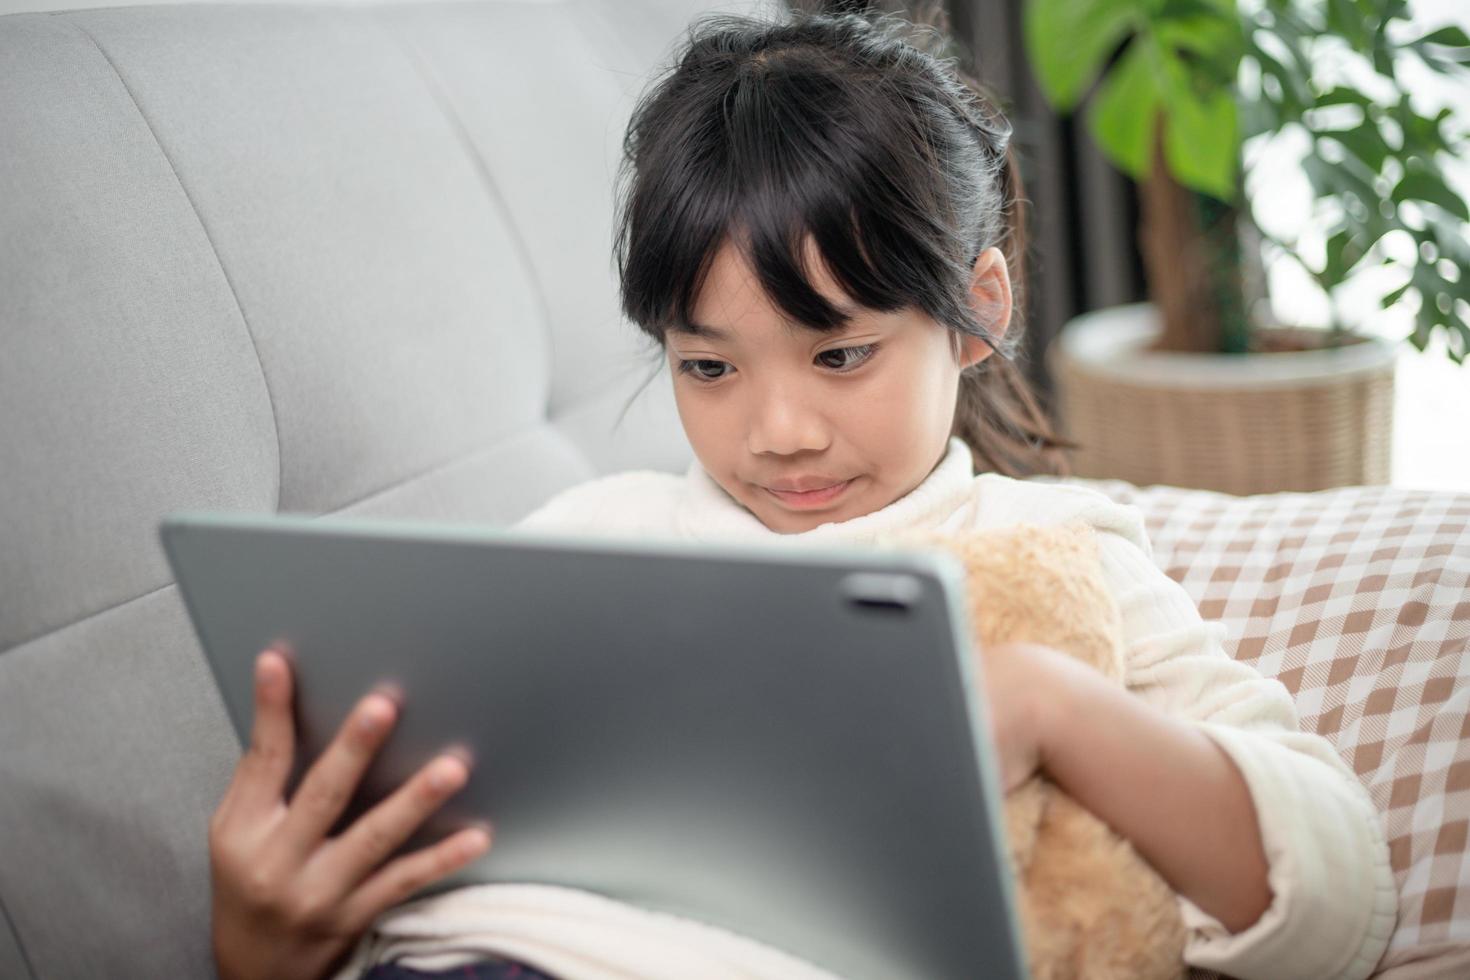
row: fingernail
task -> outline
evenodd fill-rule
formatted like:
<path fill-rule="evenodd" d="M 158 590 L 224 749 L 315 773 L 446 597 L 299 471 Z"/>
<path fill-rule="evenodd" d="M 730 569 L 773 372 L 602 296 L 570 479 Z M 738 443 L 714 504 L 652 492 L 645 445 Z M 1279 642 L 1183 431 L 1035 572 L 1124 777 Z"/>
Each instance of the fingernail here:
<path fill-rule="evenodd" d="M 461 743 L 457 743 L 446 746 L 443 750 L 443 754 L 459 759 L 464 765 L 466 770 L 473 770 L 474 766 L 474 759 L 472 751 L 468 746 Z"/>
<path fill-rule="evenodd" d="M 260 654 L 256 659 L 255 672 L 257 684 L 264 689 L 271 689 L 278 677 L 278 670 L 274 662 L 274 651 L 268 649 Z"/>
<path fill-rule="evenodd" d="M 446 791 L 456 788 L 462 784 L 467 776 L 463 763 L 450 757 L 442 757 L 434 763 L 430 773 L 430 783 L 435 790 Z"/>
<path fill-rule="evenodd" d="M 393 681 L 380 681 L 373 687 L 372 692 L 388 700 L 397 707 L 404 703 L 404 696 L 401 686 Z"/>
<path fill-rule="evenodd" d="M 381 701 L 369 699 L 362 709 L 358 724 L 361 731 L 366 734 L 371 734 L 379 730 L 387 721 L 387 709 Z"/>
<path fill-rule="evenodd" d="M 491 841 L 491 833 L 489 827 L 476 825 L 466 834 L 461 846 L 462 851 L 465 857 L 472 857 L 488 849 Z"/>

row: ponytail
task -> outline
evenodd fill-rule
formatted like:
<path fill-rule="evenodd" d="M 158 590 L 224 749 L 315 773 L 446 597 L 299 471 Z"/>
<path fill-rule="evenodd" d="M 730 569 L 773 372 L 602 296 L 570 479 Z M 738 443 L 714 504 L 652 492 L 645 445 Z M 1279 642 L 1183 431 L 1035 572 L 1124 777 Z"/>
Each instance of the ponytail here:
<path fill-rule="evenodd" d="M 974 325 L 995 354 L 962 373 L 952 432 L 970 447 L 977 469 L 1015 477 L 1037 474 L 1066 475 L 1069 471 L 1067 452 L 1078 447 L 1058 435 L 1016 359 L 1021 353 L 1028 280 L 1027 267 L 1028 243 L 1024 189 L 1021 181 L 1019 157 L 1012 141 L 1013 128 L 984 84 L 960 65 L 968 53 L 955 41 L 945 4 L 939 0 L 910 0 L 906 17 L 908 43 L 931 58 L 942 77 L 940 88 L 977 143 L 984 157 L 984 179 L 994 183 L 1000 221 L 984 221 L 982 236 L 970 257 L 971 265 L 985 247 L 999 247 L 1007 263 L 1012 293 L 1011 326 L 999 340 L 978 324 Z"/>
<path fill-rule="evenodd" d="M 952 432 L 970 447 L 977 469 L 1014 477 L 1040 474 L 1067 475 L 1070 471 L 1066 453 L 1077 445 L 1059 436 L 1014 356 L 1023 321 L 1007 331 L 1012 343 L 995 347 L 995 354 L 963 372 L 961 376 Z M 1026 266 L 1027 244 L 1024 195 L 1015 148 L 1007 141 L 1002 144 L 997 175 L 1003 204 L 1004 230 L 998 243 L 1009 269 L 1012 297 L 1012 321 L 1023 320 L 1028 282 Z M 965 78 L 978 97 L 978 85 Z"/>

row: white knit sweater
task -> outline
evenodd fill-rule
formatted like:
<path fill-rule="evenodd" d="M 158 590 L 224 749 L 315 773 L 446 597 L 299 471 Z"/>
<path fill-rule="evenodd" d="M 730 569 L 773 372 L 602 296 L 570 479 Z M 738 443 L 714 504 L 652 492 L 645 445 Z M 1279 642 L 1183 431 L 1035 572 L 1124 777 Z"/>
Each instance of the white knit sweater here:
<path fill-rule="evenodd" d="M 1244 776 L 1255 805 L 1269 866 L 1273 902 L 1257 923 L 1236 935 L 1184 898 L 1178 900 L 1189 932 L 1185 962 L 1247 980 L 1317 980 L 1367 977 L 1385 950 L 1396 920 L 1395 890 L 1386 843 L 1367 793 L 1323 737 L 1300 732 L 1293 702 L 1284 686 L 1231 659 L 1223 649 L 1223 625 L 1204 622 L 1186 592 L 1153 563 L 1140 513 L 1089 489 L 1069 485 L 1024 482 L 992 474 L 974 476 L 971 452 L 956 438 L 941 463 L 917 489 L 879 511 L 791 536 L 774 533 L 723 491 L 696 463 L 683 475 L 634 471 L 598 479 L 560 493 L 517 526 L 540 532 L 801 544 L 863 543 L 894 529 L 919 526 L 956 530 L 1084 520 L 1097 529 L 1105 575 L 1120 606 L 1128 664 L 1127 685 L 1137 695 L 1178 717 L 1192 720 L 1225 750 Z M 431 899 L 439 915 L 496 907 L 496 892 L 521 886 L 490 886 L 462 889 Z M 509 941 L 466 943 L 464 930 L 437 948 L 526 953 Z M 378 924 L 380 948 L 392 948 L 394 913 Z M 644 973 L 571 969 L 566 980 Z M 416 905 L 399 922 L 422 928 L 426 909 Z M 424 965 L 451 966 L 469 959 L 419 959 Z"/>

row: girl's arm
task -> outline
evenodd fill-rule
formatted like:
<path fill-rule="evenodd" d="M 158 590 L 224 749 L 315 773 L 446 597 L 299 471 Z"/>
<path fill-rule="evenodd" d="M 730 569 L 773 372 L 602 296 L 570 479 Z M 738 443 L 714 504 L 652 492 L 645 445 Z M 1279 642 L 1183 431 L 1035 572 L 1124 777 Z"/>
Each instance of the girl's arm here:
<path fill-rule="evenodd" d="M 1044 721 L 1048 767 L 1060 785 L 1135 843 L 1178 892 L 1189 936 L 1184 956 L 1189 965 L 1220 970 L 1234 977 L 1277 980 L 1367 977 L 1387 947 L 1396 918 L 1396 891 L 1380 819 L 1365 789 L 1323 736 L 1302 732 L 1287 688 L 1226 655 L 1221 624 L 1204 622 L 1188 593 L 1159 569 L 1143 549 L 1119 533 L 1098 534 L 1104 573 L 1120 606 L 1131 695 L 1078 673 L 1078 663 L 1061 664 L 1061 701 Z"/>
<path fill-rule="evenodd" d="M 1050 656 L 1047 702 L 1039 708 L 1041 765 L 1049 777 L 1081 804 L 1132 842 L 1136 850 L 1175 890 L 1235 933 L 1258 921 L 1271 902 L 1267 861 L 1249 788 L 1230 758 L 1201 730 L 1150 705 L 1069 657 Z"/>

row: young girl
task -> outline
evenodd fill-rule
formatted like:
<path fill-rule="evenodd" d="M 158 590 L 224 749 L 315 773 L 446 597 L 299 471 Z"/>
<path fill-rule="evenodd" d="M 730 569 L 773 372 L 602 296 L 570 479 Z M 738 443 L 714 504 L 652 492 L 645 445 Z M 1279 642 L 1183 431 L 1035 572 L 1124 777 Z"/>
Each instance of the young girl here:
<path fill-rule="evenodd" d="M 1125 627 L 1130 691 L 1114 688 L 1065 655 L 1039 646 L 984 649 L 983 677 L 1006 789 L 1041 771 L 1128 839 L 1175 889 L 1189 934 L 1186 962 L 1244 978 L 1367 977 L 1386 946 L 1396 915 L 1387 849 L 1367 794 L 1322 737 L 1301 733 L 1286 689 L 1226 656 L 1219 625 L 1203 623 L 1186 593 L 1152 563 L 1138 513 L 1089 490 L 1012 478 L 1055 469 L 1056 443 L 1009 360 L 1022 247 L 1019 193 L 1004 119 L 941 61 L 904 39 L 900 21 L 796 15 L 779 23 L 724 17 L 699 21 L 674 69 L 645 96 L 630 122 L 617 251 L 625 313 L 662 347 L 673 375 L 677 408 L 697 461 L 684 476 L 646 472 L 613 475 L 561 493 L 523 523 L 526 528 L 584 533 L 859 543 L 916 524 L 954 530 L 1082 519 L 1094 525 Z M 293 748 L 290 673 L 280 653 L 265 652 L 258 661 L 257 728 L 211 825 L 215 952 L 224 977 L 326 976 L 386 909 L 484 853 L 489 833 L 475 828 L 385 864 L 386 856 L 469 777 L 464 761 L 442 756 L 337 838 L 324 837 L 393 722 L 395 704 L 379 693 L 364 698 L 288 804 L 281 795 Z M 716 976 L 675 956 L 668 934 L 641 952 L 588 946 L 579 960 L 529 955 L 479 935 L 472 912 L 494 913 L 502 885 L 436 895 L 413 920 L 468 923 L 440 929 L 444 948 L 523 956 L 519 976 Z M 635 912 L 606 913 L 631 930 Z"/>

